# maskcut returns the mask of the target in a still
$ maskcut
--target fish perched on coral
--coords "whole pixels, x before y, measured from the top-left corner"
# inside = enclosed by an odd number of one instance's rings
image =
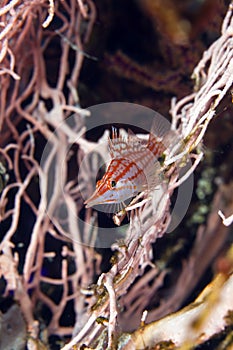
[[[126,201],[134,197],[140,192],[148,190],[152,190],[162,182],[162,164],[165,156],[165,152],[168,147],[166,137],[167,133],[160,126],[160,130],[156,130],[156,135],[154,132],[150,132],[148,141],[140,138],[135,135],[129,129],[127,138],[119,136],[115,128],[112,129],[112,139],[109,139],[109,150],[112,159],[102,179],[97,182],[95,191],[89,199],[84,202],[87,208],[101,204],[108,204],[113,205],[115,214],[119,210],[123,209],[127,206]]]

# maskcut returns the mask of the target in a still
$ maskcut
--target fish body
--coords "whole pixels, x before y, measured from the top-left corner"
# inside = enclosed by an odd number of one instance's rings
[[[162,155],[166,148],[162,141],[162,137],[155,136],[153,133],[150,133],[148,141],[142,140],[130,132],[127,138],[120,136],[118,137],[116,129],[113,128],[112,139],[109,139],[109,146],[110,154],[112,159],[102,179],[97,182],[95,191],[89,199],[85,203],[87,208],[100,204],[114,204],[116,207],[121,209],[126,207],[125,201],[135,196],[140,192],[154,188],[161,182],[160,172],[161,168],[158,158]]]

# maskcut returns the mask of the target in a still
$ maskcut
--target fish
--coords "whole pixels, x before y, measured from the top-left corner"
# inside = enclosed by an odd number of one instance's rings
[[[157,134],[151,131],[149,135],[148,141],[137,136],[129,129],[127,137],[120,136],[117,129],[112,127],[112,139],[109,138],[109,149],[111,160],[103,176],[96,184],[96,188],[93,194],[84,203],[87,208],[102,204],[112,205],[114,213],[127,207],[129,201],[142,191],[149,191],[155,189],[162,181],[163,175],[162,166],[165,156],[165,152],[168,147],[164,130],[160,130]]]

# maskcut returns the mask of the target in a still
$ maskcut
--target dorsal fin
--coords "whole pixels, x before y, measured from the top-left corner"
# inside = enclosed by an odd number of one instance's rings
[[[148,148],[157,158],[163,155],[164,152],[170,150],[176,145],[180,142],[180,137],[178,133],[170,129],[170,124],[165,118],[159,117],[158,119],[157,115],[153,122],[151,129],[147,146]]]
[[[139,151],[146,146],[140,138],[138,138],[129,128],[127,135],[125,137],[120,134],[118,134],[117,129],[113,127],[112,130],[112,139],[109,138],[109,148],[110,154],[112,158],[121,158],[125,156]]]
[[[150,133],[148,142],[147,146],[149,150],[153,153],[156,158],[160,157],[164,152],[166,149],[165,144],[164,146],[163,140],[162,138],[154,135],[155,134]]]
[[[165,134],[167,134],[170,129],[170,124],[168,120],[163,117],[159,115],[155,114],[155,116],[154,116],[150,131],[150,133],[159,138],[163,138]]]

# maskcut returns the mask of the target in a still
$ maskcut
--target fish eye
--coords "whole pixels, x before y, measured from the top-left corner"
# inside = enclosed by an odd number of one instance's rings
[[[116,181],[114,180],[111,181],[111,186],[112,188],[116,187]]]

